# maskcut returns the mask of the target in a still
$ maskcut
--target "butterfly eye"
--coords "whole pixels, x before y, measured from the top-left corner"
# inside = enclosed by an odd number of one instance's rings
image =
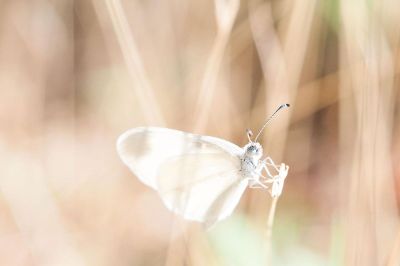
[[[251,150],[252,153],[257,154],[259,151],[260,150],[256,147],[253,147]]]

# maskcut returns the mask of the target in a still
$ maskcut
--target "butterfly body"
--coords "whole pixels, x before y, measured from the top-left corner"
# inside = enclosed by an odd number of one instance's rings
[[[262,156],[262,148],[260,144],[259,143],[255,143],[249,142],[243,149],[243,154],[241,157],[241,174],[242,172],[244,178],[248,178],[250,180],[254,179],[258,179],[262,170],[263,165],[260,159]]]
[[[208,227],[230,215],[239,202],[242,195],[247,187],[269,189],[273,189],[274,196],[279,196],[282,190],[284,179],[287,175],[288,167],[284,165],[278,168],[269,156],[261,161],[263,150],[260,144],[256,140],[268,122],[281,109],[286,108],[290,105],[286,104],[280,106],[264,125],[256,137],[254,143],[250,138],[251,132],[248,132],[249,143],[242,148],[228,141],[219,138],[194,134],[172,129],[156,127],[141,127],[128,130],[119,137],[117,143],[117,150],[121,159],[138,178],[143,183],[157,191],[165,206],[172,211],[181,215],[186,219],[204,223]],[[266,172],[266,176],[261,173]],[[267,168],[272,167],[271,171]],[[268,185],[272,184],[272,188]]]

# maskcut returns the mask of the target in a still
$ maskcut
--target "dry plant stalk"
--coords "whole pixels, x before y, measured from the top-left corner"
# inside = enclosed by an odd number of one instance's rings
[[[395,240],[391,251],[389,255],[388,260],[387,266],[398,266],[398,264],[400,260],[400,227],[398,230],[397,236]]]
[[[271,205],[269,210],[268,215],[266,226],[266,230],[265,237],[266,249],[267,261],[270,265],[271,264],[272,256],[272,232],[274,221],[277,203],[279,197],[273,197],[272,200]]]
[[[340,102],[341,174],[343,191],[345,192],[343,206],[346,215],[343,219],[346,227],[346,265],[383,265],[387,260],[390,247],[394,241],[394,233],[399,220],[396,214],[396,202],[392,174],[390,170],[390,142],[391,138],[394,102],[393,93],[393,81],[394,69],[389,39],[382,25],[381,20],[385,13],[384,9],[374,5],[369,6],[365,1],[341,1],[341,15],[343,19],[340,53],[343,67],[349,66],[349,71],[341,73],[340,93],[344,96],[350,89],[353,93],[353,97],[347,97]],[[356,125],[351,128],[347,125]]]
[[[138,99],[140,105],[140,109],[145,117],[147,122],[152,124],[165,125],[165,120],[160,109],[155,96],[154,91],[147,76],[138,50],[137,49],[134,38],[131,32],[122,6],[120,0],[105,0],[114,29],[125,61],[130,75],[133,81],[133,87],[135,91],[135,94]]]
[[[273,177],[273,182],[269,191],[271,195],[272,199],[268,214],[266,226],[265,236],[265,240],[267,257],[267,260],[270,264],[272,260],[272,232],[274,221],[277,204],[279,198],[283,190],[285,180],[287,176],[289,168],[286,164],[281,163],[279,167],[274,166],[275,170],[279,173]]]
[[[229,39],[229,38],[240,4],[240,0],[215,0],[215,13],[217,21],[217,34],[214,45],[208,59],[199,94],[194,113],[196,121],[194,128],[195,133],[201,131],[206,125],[210,112],[210,108],[214,93],[222,61]]]

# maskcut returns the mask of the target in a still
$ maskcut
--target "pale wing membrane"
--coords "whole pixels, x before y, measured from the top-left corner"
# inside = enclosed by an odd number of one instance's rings
[[[243,180],[239,171],[240,161],[236,160],[230,160],[222,154],[216,153],[210,153],[208,154],[191,154],[172,158],[164,163],[160,168],[158,179],[157,177],[158,191],[166,206],[173,211],[182,215],[187,219],[203,222],[207,225],[211,225],[215,222],[230,215],[235,207],[238,203],[243,192],[247,185],[247,181]]]
[[[219,196],[210,207],[207,212],[204,222],[206,227],[209,228],[215,224],[216,222],[224,219],[230,215],[238,204],[244,192],[248,185],[248,180],[242,179],[234,183],[223,192]]]
[[[153,127],[143,127],[130,130],[121,135],[117,142],[117,150],[122,160],[141,181],[152,188],[156,189],[156,178],[160,165],[171,158],[185,154],[194,154],[215,153],[224,154],[227,158],[237,160],[242,151],[241,148],[232,143],[218,138],[198,135],[170,129]]]
[[[240,157],[243,152],[241,148],[230,142],[217,138],[192,134],[170,129],[150,127],[131,129],[120,136],[117,143],[117,150],[122,160],[142,182],[158,191],[163,201],[168,208],[182,215],[187,219],[199,221],[211,224],[230,215],[240,198],[247,185],[247,181],[243,180],[240,171]]]

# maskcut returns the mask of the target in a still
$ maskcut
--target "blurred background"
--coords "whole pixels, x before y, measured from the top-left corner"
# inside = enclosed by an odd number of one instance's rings
[[[400,3],[396,0],[296,0],[248,1],[230,0],[200,1],[56,0],[14,1],[0,0],[0,265],[268,265],[400,265],[400,227],[399,218],[400,182],[399,57],[400,39]],[[262,190],[247,190],[233,215],[206,232],[196,223],[184,221],[167,210],[156,193],[138,180],[119,159],[115,147],[116,137],[130,128],[146,125],[167,127],[224,138],[241,146],[247,144],[246,127],[256,132],[277,106],[287,102],[292,107],[282,113],[267,127],[262,140],[265,153],[278,162],[285,162],[290,168],[283,194],[278,201],[272,239],[273,251],[269,263],[263,244],[267,217],[271,202],[269,194]]]

